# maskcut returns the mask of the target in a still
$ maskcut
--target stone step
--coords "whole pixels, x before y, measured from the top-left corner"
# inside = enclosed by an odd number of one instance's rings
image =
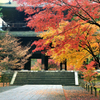
[[[75,85],[75,81],[63,81],[59,80],[61,81],[57,80],[52,80],[54,81],[50,80],[41,80],[43,81],[39,80],[31,80],[27,81],[23,80],[25,81],[15,82],[14,85],[18,85],[21,84],[19,85],[30,84],[58,84],[67,85],[65,84],[69,85],[67,84],[71,85],[71,84]]]
[[[29,80],[27,81],[23,80],[19,82],[15,82],[14,84],[20,83],[27,84],[53,84],[51,83],[57,84],[55,83],[60,84],[74,84],[75,86],[75,82],[74,81],[70,81],[62,80],[63,81],[59,80]]]
[[[31,83],[18,83],[13,85],[20,85],[18,86],[23,85],[42,85],[40,84],[45,85],[57,85],[70,86],[75,86],[75,83],[69,83],[71,84],[67,83],[57,83],[51,82],[53,83],[33,83],[35,84]]]
[[[16,83],[17,81],[21,81],[25,82],[23,81],[28,82],[33,82],[34,81],[35,82],[42,81],[40,82],[45,81],[50,82],[48,81],[52,82],[51,81],[55,82],[59,82],[57,81],[62,82],[66,82],[64,81],[69,82],[75,82],[75,80],[73,79],[54,79],[56,80],[48,79],[16,79]]]
[[[64,74],[66,73],[59,73],[61,74],[53,73],[38,73],[38,77],[40,77],[44,76],[42,77],[47,76],[51,76],[49,75],[56,77],[56,76],[65,77],[70,76],[68,77],[72,76],[70,77],[74,76],[74,73]],[[37,73],[19,73],[18,76],[22,75],[20,76],[27,76],[25,77],[33,76],[31,77],[35,76],[33,77],[37,76]]]
[[[18,72],[18,73],[15,80],[13,85],[17,85],[32,84],[56,84],[59,85],[57,84],[66,85],[75,85],[75,73],[73,72]]]
[[[36,79],[41,79],[39,78],[44,79],[45,78],[46,79],[50,79],[48,78],[53,79],[67,79],[65,78],[69,79],[74,78],[74,76],[72,77],[56,77],[50,76],[46,77],[48,76],[44,77],[46,76],[42,77],[44,76],[40,77],[36,76],[37,77],[29,77],[21,76],[17,76],[18,80],[19,78],[23,79],[21,78],[33,79],[33,78]]]

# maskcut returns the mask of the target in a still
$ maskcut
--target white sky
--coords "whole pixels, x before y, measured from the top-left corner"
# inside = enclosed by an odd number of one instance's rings
[[[0,3],[5,3],[9,2],[9,0],[0,0]],[[10,0],[11,2],[13,1],[11,0]]]

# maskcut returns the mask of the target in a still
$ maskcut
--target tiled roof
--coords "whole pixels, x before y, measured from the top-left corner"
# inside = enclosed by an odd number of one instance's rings
[[[34,37],[39,36],[40,33],[43,33],[41,32],[28,31],[9,31],[8,34],[16,37]],[[7,33],[5,32],[6,33],[1,33],[3,34]]]
[[[15,1],[13,2],[10,3],[12,4],[6,3],[0,3],[0,7],[17,7],[18,5]]]

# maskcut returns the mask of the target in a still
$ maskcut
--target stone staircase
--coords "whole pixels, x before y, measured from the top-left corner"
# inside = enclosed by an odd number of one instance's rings
[[[77,83],[75,83],[76,79],[75,76],[75,72],[60,71],[37,71],[39,72],[33,71],[35,72],[28,71],[24,71],[22,72],[21,70],[20,72],[16,72],[13,76],[11,83],[11,85],[20,85],[31,84],[35,84],[33,85],[38,84],[42,84],[46,85],[44,84],[48,85],[46,84],[50,85],[48,84],[60,85],[64,85],[71,86],[78,85],[78,81]]]

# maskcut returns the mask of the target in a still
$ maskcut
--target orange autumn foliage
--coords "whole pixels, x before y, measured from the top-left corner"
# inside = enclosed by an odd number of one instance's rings
[[[97,56],[99,52],[99,46],[97,41],[96,43],[96,39],[93,37],[94,31],[95,33],[98,27],[99,30],[100,26],[100,21],[99,23],[97,19],[99,19],[100,15],[100,2],[97,0],[13,0],[16,1],[21,6],[17,8],[17,9],[21,11],[25,11],[25,14],[28,14],[28,18],[25,19],[29,22],[28,23],[27,26],[31,28],[32,30],[34,27],[35,31],[43,31],[48,30],[46,36],[44,39],[40,39],[39,41],[35,41],[33,44],[37,45],[36,49],[34,50],[33,51],[33,52],[41,50],[43,51],[44,49],[44,53],[47,52],[47,55],[51,56],[54,60],[61,62],[62,62],[66,59],[68,59],[69,64],[73,64],[74,66],[79,67],[85,59],[89,57],[91,58],[92,57],[98,62],[99,62],[99,58]],[[70,54],[72,53],[73,55]],[[51,33],[50,31],[51,29]],[[75,55],[74,53],[75,51]],[[73,63],[74,61],[74,65]]]
[[[82,78],[84,78],[84,81],[88,82],[92,84],[93,81],[97,79],[96,78],[98,74],[98,72],[95,72],[95,68],[94,64],[97,63],[95,61],[91,61],[89,64],[81,68],[80,71],[81,71],[83,75]]]
[[[64,26],[67,26],[65,25],[70,23],[68,21],[66,22],[62,21],[62,23],[59,23],[59,28],[55,30],[56,29],[50,28],[49,29],[49,30],[40,34],[41,39],[42,38],[44,38],[34,42],[33,43],[32,45],[36,45],[36,48],[32,51],[34,52],[44,50],[46,54],[55,60],[55,62],[60,62],[58,63],[65,61],[66,58],[67,60],[67,65],[70,66],[75,66],[75,69],[79,68],[83,63],[86,59],[87,58],[91,58],[93,57],[98,63],[98,59],[97,55],[99,54],[99,46],[97,40],[98,39],[99,41],[99,36],[100,35],[95,33],[98,33],[98,27],[95,26],[87,23],[88,24],[84,24],[81,22],[77,22],[78,24],[82,24],[81,25],[77,27],[72,30],[64,31]],[[95,37],[94,34],[96,34],[97,35]]]

